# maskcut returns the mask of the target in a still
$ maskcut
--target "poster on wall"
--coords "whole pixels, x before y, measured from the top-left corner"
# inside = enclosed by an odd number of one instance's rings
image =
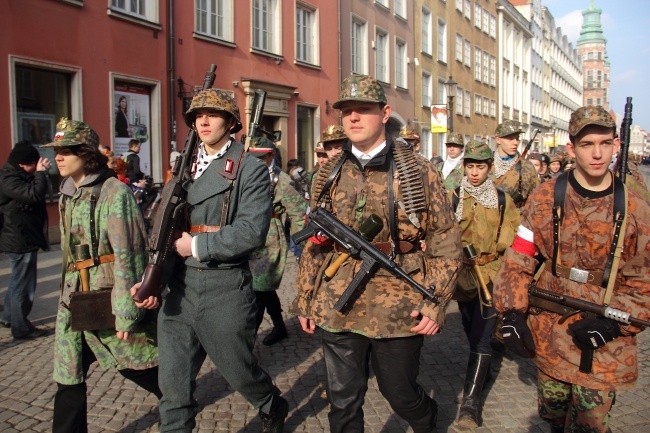
[[[444,104],[440,104],[436,105],[431,105],[431,133],[447,133],[447,106]]]
[[[138,140],[141,145],[139,154],[141,171],[147,175],[151,175],[151,147],[150,134],[151,128],[150,105],[150,87],[132,83],[116,81],[114,85],[113,105],[114,109],[114,141],[112,150],[115,156],[126,158],[129,142],[133,139]]]

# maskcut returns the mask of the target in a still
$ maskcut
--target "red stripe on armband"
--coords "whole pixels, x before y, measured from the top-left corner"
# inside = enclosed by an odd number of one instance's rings
[[[535,245],[533,242],[526,240],[521,237],[517,235],[515,238],[511,248],[516,251],[534,258],[535,252]]]

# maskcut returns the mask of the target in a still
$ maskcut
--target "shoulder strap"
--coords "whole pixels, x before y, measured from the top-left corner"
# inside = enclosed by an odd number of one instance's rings
[[[456,189],[455,187],[454,193],[452,196],[452,208],[455,213],[457,209],[459,204],[460,196],[459,198],[460,192],[460,187],[459,185]]]
[[[497,192],[498,206],[499,213],[500,217],[499,225],[498,226],[495,240],[495,244],[499,242],[500,233],[504,220],[506,201],[505,193],[501,188],[495,187]]]
[[[557,272],[556,268],[557,264],[560,260],[559,242],[560,238],[560,230],[561,222],[563,218],[566,189],[568,178],[568,172],[565,172],[556,178],[554,190],[553,219],[553,252],[552,269],[553,275],[557,276]]]

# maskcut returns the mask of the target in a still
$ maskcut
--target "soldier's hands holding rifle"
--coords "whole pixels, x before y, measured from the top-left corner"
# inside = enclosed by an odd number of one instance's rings
[[[150,296],[142,301],[144,302],[139,302],[134,300],[136,307],[141,308],[152,309],[156,309],[160,305],[159,298],[154,296]],[[136,294],[142,283],[138,282],[130,289],[130,293],[132,297]]]

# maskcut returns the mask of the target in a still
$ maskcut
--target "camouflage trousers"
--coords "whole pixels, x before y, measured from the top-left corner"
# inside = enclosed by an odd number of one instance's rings
[[[565,426],[565,433],[611,433],[609,422],[609,413],[615,402],[615,392],[611,390],[600,390],[588,388],[555,379],[538,370],[538,409],[540,417],[553,426]]]

